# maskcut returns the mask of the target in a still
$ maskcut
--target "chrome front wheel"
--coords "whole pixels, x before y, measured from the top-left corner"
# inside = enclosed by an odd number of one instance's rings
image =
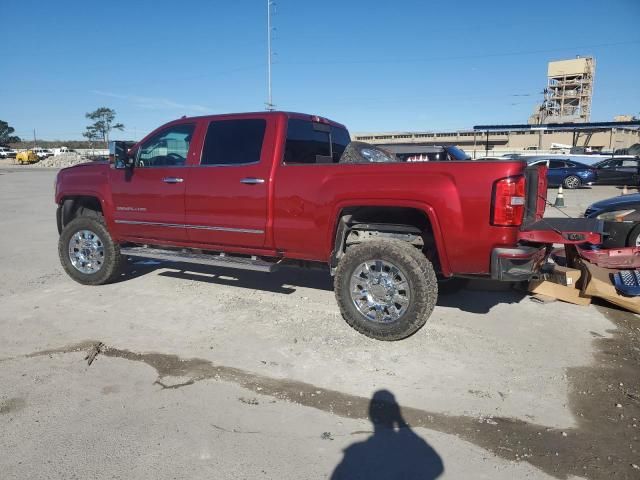
[[[103,241],[96,233],[90,230],[80,230],[71,236],[68,246],[68,251],[69,259],[74,268],[80,272],[86,274],[93,274],[99,271],[104,264],[105,250]]]

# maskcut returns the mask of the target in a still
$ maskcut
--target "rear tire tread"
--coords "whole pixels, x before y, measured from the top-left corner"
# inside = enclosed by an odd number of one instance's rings
[[[343,317],[350,326],[359,332],[371,338],[387,341],[401,340],[415,333],[425,324],[435,307],[438,294],[438,287],[436,275],[432,264],[420,250],[405,242],[394,240],[382,240],[362,243],[350,248],[342,258],[337,267],[334,282],[334,292]],[[376,323],[366,319],[354,306],[350,294],[350,280],[354,269],[361,263],[372,258],[378,258],[387,259],[401,268],[408,278],[411,288],[411,303],[409,309],[398,321],[388,324]]]

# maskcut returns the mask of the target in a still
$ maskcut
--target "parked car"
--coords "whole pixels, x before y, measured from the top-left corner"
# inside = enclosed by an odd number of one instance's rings
[[[553,159],[537,159],[529,163],[531,166],[544,164],[548,167],[547,178],[549,186],[563,186],[569,189],[575,189],[585,185],[591,185],[596,182],[597,177],[596,169],[573,160],[551,158]]]
[[[15,158],[17,153],[16,150],[12,149],[8,147],[0,147],[0,158]]]
[[[37,155],[40,160],[41,158],[41,160],[54,155],[53,151],[40,147],[34,147],[30,150]]]
[[[398,161],[407,162],[444,161],[462,161],[471,160],[471,157],[463,150],[455,146],[440,146],[436,145],[426,146],[422,145],[392,144],[387,144],[376,146],[391,153],[397,157]]]
[[[593,167],[597,169],[597,184],[606,185],[638,185],[640,178],[640,157],[628,156],[621,156],[607,159],[594,164]]]
[[[588,218],[596,218],[605,221],[605,230],[608,234],[604,241],[603,246],[607,248],[640,247],[640,193],[624,195],[614,197],[597,202],[589,206],[583,215]]]

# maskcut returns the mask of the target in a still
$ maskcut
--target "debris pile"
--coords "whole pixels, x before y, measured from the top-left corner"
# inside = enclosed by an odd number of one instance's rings
[[[84,157],[77,153],[73,152],[63,153],[52,156],[42,160],[36,163],[35,166],[49,168],[63,168],[90,161],[90,160]]]
[[[592,297],[596,297],[640,315],[640,271],[635,270],[640,262],[640,249],[636,247],[589,251],[573,245],[566,245],[564,254],[558,249],[552,255],[553,263],[546,264],[542,269],[540,278],[529,283],[529,291],[534,295],[531,299],[543,303],[556,299],[579,305],[587,305],[591,303]]]

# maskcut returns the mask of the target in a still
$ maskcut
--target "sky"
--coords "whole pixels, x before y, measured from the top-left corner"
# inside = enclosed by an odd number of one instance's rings
[[[564,0],[560,2],[399,0],[392,1],[336,0],[312,1],[276,0],[273,22],[273,101],[277,109],[321,115],[346,124],[352,132],[465,129],[478,124],[526,123],[546,84],[547,61],[594,55],[597,64],[591,120],[610,121],[615,114],[640,114],[640,0]],[[138,139],[165,122],[183,116],[264,110],[267,97],[266,0],[140,0],[93,2],[74,0],[0,0],[0,13],[4,46],[0,70],[0,120],[8,121],[19,136],[49,139],[79,139],[89,122],[84,114],[103,106],[113,108],[127,129],[115,138]]]

